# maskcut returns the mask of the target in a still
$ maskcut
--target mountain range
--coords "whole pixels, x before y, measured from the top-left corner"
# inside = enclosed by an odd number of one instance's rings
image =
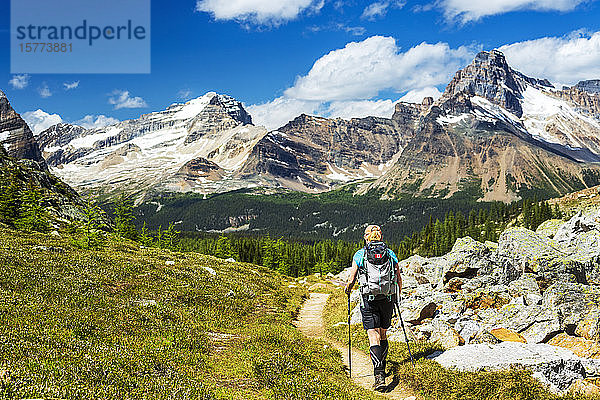
[[[600,80],[583,81],[574,86],[557,89],[548,81],[529,77],[511,68],[500,51],[480,52],[471,64],[457,72],[439,99],[425,98],[421,104],[398,102],[391,118],[376,117],[337,119],[301,115],[273,132],[255,125],[241,103],[231,97],[211,92],[182,104],[174,104],[164,110],[100,128],[89,129],[69,124],[58,124],[34,136],[4,96],[0,96],[0,140],[10,155],[46,163],[51,171],[79,191],[109,196],[124,191],[135,194],[139,201],[167,192],[192,192],[208,194],[252,187],[283,188],[306,192],[323,192],[348,183],[357,183],[354,189],[358,194],[375,193],[382,198],[398,198],[406,195],[447,198],[465,193],[473,198],[509,202],[534,193],[548,198],[600,184]]]

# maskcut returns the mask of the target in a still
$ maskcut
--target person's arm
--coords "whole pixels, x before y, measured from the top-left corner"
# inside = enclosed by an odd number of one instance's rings
[[[348,280],[344,289],[345,293],[349,295],[356,280],[356,279],[358,272],[358,268],[359,268],[355,261],[353,259],[352,266],[348,279]]]

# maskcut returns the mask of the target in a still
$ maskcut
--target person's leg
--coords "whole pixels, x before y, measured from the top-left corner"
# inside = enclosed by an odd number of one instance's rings
[[[386,360],[388,352],[389,346],[386,333],[387,329],[380,328],[379,331],[380,341],[380,345],[382,352],[382,368],[385,373],[386,367]]]

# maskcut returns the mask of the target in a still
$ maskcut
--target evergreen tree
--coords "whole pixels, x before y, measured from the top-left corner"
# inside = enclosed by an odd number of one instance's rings
[[[48,216],[44,209],[42,204],[43,196],[40,190],[34,186],[32,182],[29,182],[26,190],[21,197],[19,216],[19,219],[16,221],[15,226],[22,230],[29,231],[47,232],[50,228]]]
[[[175,230],[174,224],[172,221],[164,232],[163,237],[163,247],[170,250],[174,251],[178,250],[178,239],[179,231]]]
[[[114,213],[115,219],[115,231],[118,236],[134,240],[137,238],[137,233],[133,222],[135,218],[133,214],[133,201],[126,197],[125,193],[122,193],[116,200]]]
[[[103,212],[99,206],[93,200],[88,199],[83,209],[83,220],[77,224],[77,231],[81,237],[72,240],[76,246],[87,249],[94,249],[100,247],[104,242],[104,238],[101,231],[100,231],[105,225],[103,221]]]
[[[153,239],[150,235],[145,221],[144,222],[138,239],[143,246],[148,247],[152,247],[153,245],[154,240]]]

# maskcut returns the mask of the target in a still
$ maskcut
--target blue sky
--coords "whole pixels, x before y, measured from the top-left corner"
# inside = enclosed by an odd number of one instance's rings
[[[424,95],[438,96],[456,70],[470,62],[476,51],[502,48],[512,66],[530,75],[549,79],[557,85],[575,83],[581,79],[600,78],[600,2],[580,0],[491,0],[484,1],[454,0],[411,1],[387,0],[368,1],[346,0],[218,0],[152,1],[151,52],[151,74],[47,74],[15,75],[10,73],[9,0],[0,0],[0,89],[5,92],[17,112],[25,115],[37,129],[56,121],[77,122],[90,126],[131,118],[213,91],[231,95],[246,104],[256,122],[274,128],[302,112],[331,116],[389,115],[397,100],[420,101]],[[44,112],[28,113],[40,109]]]

